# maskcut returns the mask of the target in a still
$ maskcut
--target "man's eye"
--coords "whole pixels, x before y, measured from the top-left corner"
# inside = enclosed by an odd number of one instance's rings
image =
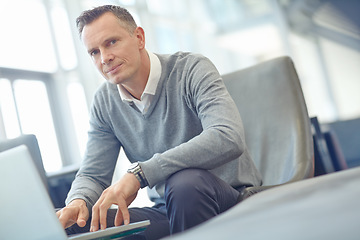
[[[95,56],[98,52],[98,50],[95,50],[91,52],[90,53],[91,56]]]

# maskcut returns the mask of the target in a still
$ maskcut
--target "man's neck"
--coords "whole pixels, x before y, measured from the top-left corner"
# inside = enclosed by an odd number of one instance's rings
[[[139,100],[140,100],[142,93],[143,93],[147,83],[149,77],[150,71],[150,60],[147,52],[144,48],[141,54],[141,64],[140,69],[138,73],[131,81],[123,83],[122,86],[135,98]]]

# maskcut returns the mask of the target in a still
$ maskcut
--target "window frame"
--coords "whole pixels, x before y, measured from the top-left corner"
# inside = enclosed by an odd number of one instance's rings
[[[74,148],[74,141],[77,147],[76,139],[70,134],[74,128],[73,123],[65,116],[69,115],[60,102],[68,101],[66,97],[61,97],[60,93],[57,89],[55,81],[53,74],[44,72],[32,71],[31,70],[15,69],[0,67],[0,78],[9,80],[11,86],[12,92],[13,97],[14,95],[14,85],[15,81],[20,79],[23,80],[39,81],[43,82],[46,88],[55,133],[58,144],[58,146],[63,167],[71,165],[79,161],[73,161],[77,158],[79,158],[79,150]],[[24,134],[22,130],[20,121],[18,107],[14,96],[14,101],[15,105],[17,118],[20,131],[20,134]],[[5,138],[8,138],[4,129],[3,133]]]

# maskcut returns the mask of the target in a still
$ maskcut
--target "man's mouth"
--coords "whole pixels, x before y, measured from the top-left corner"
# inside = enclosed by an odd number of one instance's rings
[[[113,66],[112,68],[105,70],[105,73],[108,74],[112,74],[116,72],[122,64],[118,64],[120,65]]]

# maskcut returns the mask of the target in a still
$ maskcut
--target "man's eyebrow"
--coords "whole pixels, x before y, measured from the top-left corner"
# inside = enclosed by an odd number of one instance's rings
[[[105,45],[110,42],[117,39],[116,37],[108,37],[108,38],[104,40],[102,44]],[[92,48],[87,51],[90,55],[91,53],[92,52],[98,48]]]
[[[109,38],[105,39],[103,43],[106,44],[114,40],[118,39],[118,38],[114,36],[110,36],[112,37],[107,37]]]

